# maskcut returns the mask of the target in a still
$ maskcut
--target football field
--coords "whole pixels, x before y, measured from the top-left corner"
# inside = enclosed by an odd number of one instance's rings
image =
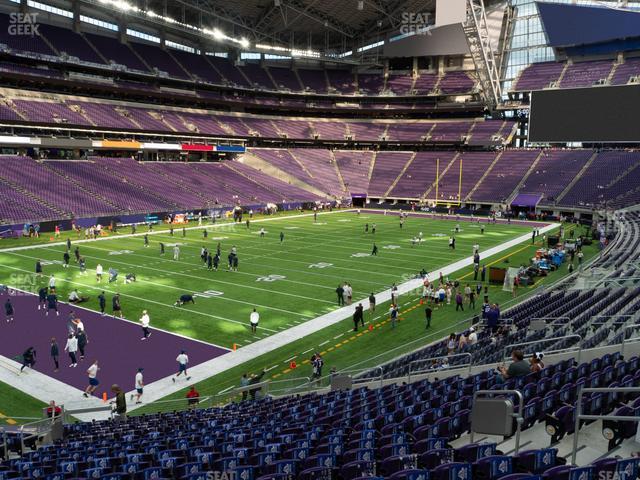
[[[203,234],[203,229],[187,229],[184,236],[181,228],[175,228],[173,237],[166,231],[149,234],[149,247],[144,247],[143,235],[114,235],[106,241],[73,242],[69,269],[62,268],[65,245],[41,246],[27,249],[0,252],[0,283],[35,292],[48,281],[48,275],[55,275],[59,300],[65,301],[73,288],[90,299],[82,307],[98,310],[97,295],[103,290],[107,298],[107,313],[111,312],[111,298],[116,293],[120,293],[124,317],[136,321],[144,308],[150,312],[152,326],[227,348],[240,347],[339,308],[335,291],[339,283],[348,282],[352,286],[354,299],[362,298],[412,278],[423,268],[430,272],[471,255],[474,244],[479,244],[480,252],[532,230],[530,226],[486,224],[484,235],[476,222],[409,217],[401,229],[398,216],[367,213],[344,212],[319,215],[316,222],[311,215],[252,221],[248,229],[245,223],[209,226],[207,239]],[[209,271],[200,258],[202,246],[214,252],[220,243],[221,252],[219,271]],[[87,262],[87,274],[82,275],[72,255],[76,245]],[[229,271],[226,258],[232,247],[236,247],[239,261],[238,271]],[[254,307],[260,314],[260,326],[255,335],[249,329],[249,315]],[[180,307],[173,305],[184,292],[194,295],[195,303]],[[44,276],[35,280],[32,274],[38,259],[44,264]],[[95,267],[101,263],[105,272],[102,282],[96,282]],[[117,280],[109,284],[107,272],[110,267],[118,270]],[[136,274],[136,283],[124,284],[127,273]],[[456,250],[449,249],[448,240],[452,234],[456,239]],[[174,261],[174,245],[178,245],[180,258]],[[414,245],[412,239],[421,233],[422,241]],[[371,255],[374,242],[378,248],[377,256]],[[166,247],[164,255],[160,254],[160,242]],[[461,232],[453,234],[458,223]]]
[[[365,210],[360,215],[353,211],[339,211],[317,215],[290,213],[252,219],[249,226],[227,222],[204,226],[175,227],[173,237],[166,225],[155,227],[145,246],[143,227],[133,236],[127,228],[96,240],[80,241],[74,233],[64,232],[61,238],[21,239],[4,243],[0,251],[0,283],[20,290],[15,298],[16,320],[4,327],[0,355],[17,361],[27,346],[34,346],[39,354],[35,370],[28,378],[0,369],[1,381],[40,399],[77,397],[86,384],[85,369],[93,359],[100,359],[102,384],[122,383],[127,389],[137,368],[145,367],[146,401],[183,397],[186,383],[172,384],[176,355],[183,348],[190,354],[193,379],[201,393],[222,401],[230,400],[242,374],[266,370],[274,391],[297,385],[311,374],[309,358],[314,350],[324,356],[326,367],[352,371],[370,368],[463,328],[480,309],[481,301],[459,313],[452,304],[435,310],[433,328],[425,330],[419,290],[409,290],[400,297],[400,325],[392,330],[387,315],[389,287],[414,279],[424,267],[433,277],[445,266],[452,280],[474,283],[472,267],[467,262],[476,244],[480,247],[481,265],[506,267],[527,264],[541,243],[530,242],[530,232],[544,223],[489,223],[483,218],[484,232],[477,220],[436,218],[425,215],[408,216],[401,229],[398,215]],[[55,372],[48,353],[50,337],[56,337],[63,348],[70,309],[83,320],[88,335],[87,356],[78,369],[63,368]],[[339,311],[335,288],[346,281],[352,285],[354,303],[380,292],[378,310],[365,315],[366,328],[354,333],[349,310]],[[89,298],[80,308],[61,303],[59,317],[45,315],[37,309],[37,290],[48,283],[49,275],[55,275],[58,298],[64,303],[74,288]],[[515,299],[499,285],[483,284],[492,301],[506,306],[567,274],[563,269],[518,292]],[[209,271],[200,257],[202,247],[215,251],[219,242],[222,256],[218,271]],[[138,321],[143,310],[149,310],[153,334],[149,342],[142,342]],[[111,298],[119,292],[125,320],[111,316]],[[235,247],[239,260],[238,271],[228,271],[227,254]],[[257,333],[250,332],[249,316],[254,307],[261,314]],[[196,303],[177,307],[174,302],[185,292],[194,296]],[[77,246],[87,265],[86,275],[82,275],[73,253]],[[70,268],[62,267],[67,238],[72,239]],[[97,295],[104,290],[107,301],[106,316],[100,316]],[[101,283],[96,281],[95,268],[99,262],[106,272]],[[42,261],[44,273],[40,279],[34,275],[36,260]],[[119,271],[116,282],[107,281],[109,267]],[[52,378],[58,381],[47,394],[40,391]],[[123,282],[128,272],[137,275],[134,283]],[[456,237],[456,250],[449,248],[449,236]],[[180,248],[179,259],[173,259],[174,244]],[[525,240],[503,245],[519,236]],[[375,242],[379,254],[370,255]],[[63,351],[61,364],[69,363]],[[482,256],[491,247],[495,254]],[[165,254],[160,254],[160,243],[164,244]],[[3,304],[8,295],[0,293]]]

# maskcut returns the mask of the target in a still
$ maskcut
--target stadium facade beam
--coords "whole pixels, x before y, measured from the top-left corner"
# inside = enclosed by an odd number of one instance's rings
[[[251,23],[244,18],[219,6],[215,6],[210,2],[206,0],[187,1],[185,0],[172,0],[176,3],[199,14],[202,14],[203,18],[212,18],[217,20],[221,23],[231,25],[238,28],[242,33],[253,37],[256,42],[266,41],[279,42],[277,37],[266,32],[261,32],[256,30]],[[148,16],[144,12],[128,11],[121,10],[103,3],[98,0],[77,0],[94,8],[102,9],[115,15],[126,23],[127,18],[134,19],[141,22],[176,31],[193,36],[208,40],[214,40],[210,37],[190,28],[184,27],[176,23],[170,23]],[[198,28],[203,25],[197,25]]]
[[[481,93],[489,109],[492,111],[500,104],[502,95],[501,91],[500,74],[494,50],[489,33],[486,12],[483,0],[467,0],[467,17],[464,26],[464,30],[475,67],[478,74],[480,84],[482,91]]]
[[[362,30],[362,39],[365,43],[368,38],[381,38],[386,35],[394,35],[402,33],[401,28],[403,21],[403,15],[408,14],[421,14],[428,13],[432,15],[435,7],[432,0],[424,0],[422,7],[415,8],[410,11],[407,8],[407,4],[406,0],[398,0],[394,2],[387,2],[380,0],[366,0],[366,4],[372,6],[384,16],[368,23]],[[387,20],[387,25],[379,25],[383,18]]]
[[[344,36],[349,38],[353,38],[357,36],[358,32],[348,25],[333,18],[331,18],[314,8],[315,3],[319,0],[312,0],[309,4],[305,4],[299,0],[280,0],[278,8],[275,6],[268,11],[268,15],[258,20],[254,27],[258,31],[266,34],[273,22],[269,21],[274,19],[274,14],[280,10],[284,20],[282,25],[283,29],[291,27],[295,22],[304,17]],[[298,15],[289,20],[286,12],[290,10]]]

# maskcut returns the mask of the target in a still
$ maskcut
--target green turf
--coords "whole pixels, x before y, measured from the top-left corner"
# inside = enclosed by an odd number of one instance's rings
[[[0,426],[5,425],[12,425],[28,423],[37,419],[42,418],[42,408],[46,405],[38,400],[20,391],[15,389],[4,383],[0,382],[0,397],[2,400],[0,403]]]
[[[374,321],[367,312],[364,318],[375,326],[372,332],[359,331],[360,335],[352,339],[352,321],[348,319],[306,337],[197,384],[198,391],[204,396],[212,396],[213,402],[225,402],[235,399],[226,390],[239,384],[240,377],[244,372],[257,373],[264,368],[271,369],[265,378],[274,382],[272,388],[280,390],[302,384],[301,380],[311,375],[311,367],[308,360],[312,352],[302,354],[310,348],[321,353],[325,361],[325,374],[333,367],[358,371],[381,364],[447,336],[452,331],[459,331],[468,326],[474,314],[479,313],[481,302],[477,302],[475,311],[456,312],[454,305],[446,306],[434,312],[431,330],[425,329],[423,309],[419,307],[419,292],[401,296],[401,304],[410,303],[402,309],[401,321],[396,329],[392,331],[386,315]],[[560,269],[537,281],[533,286],[519,289],[514,299],[511,292],[504,292],[501,285],[487,284],[491,301],[500,304],[503,310],[532,294],[540,287],[557,281],[568,274],[568,270],[564,264]],[[489,259],[487,264],[503,267],[527,264],[539,246],[525,243]],[[464,282],[473,280],[472,267],[467,267],[449,277]],[[598,253],[595,246],[584,247],[585,262]],[[168,408],[171,404],[144,408],[137,412],[142,413],[161,408]],[[379,305],[374,319],[388,310],[388,304]],[[181,399],[187,390],[171,395],[166,399]],[[295,356],[296,370],[289,369],[290,359]],[[334,336],[344,335],[335,341]],[[567,224],[567,230],[575,227]]]
[[[244,224],[213,227],[206,242],[200,230],[189,230],[184,238],[178,228],[172,238],[167,232],[150,236],[150,247],[144,248],[141,236],[78,244],[87,262],[87,276],[81,277],[75,262],[66,270],[60,264],[45,265],[45,278],[39,279],[37,285],[47,283],[46,274],[56,274],[59,298],[65,299],[71,288],[78,287],[81,294],[92,296],[86,307],[97,308],[97,295],[103,288],[109,297],[117,292],[121,293],[124,316],[136,320],[144,308],[151,313],[152,325],[229,348],[234,344],[245,345],[337,308],[335,289],[341,281],[352,283],[355,299],[385,289],[393,283],[411,278],[423,267],[431,271],[470,255],[476,241],[484,251],[531,229],[513,225],[489,225],[482,236],[477,225],[462,223],[456,251],[450,251],[446,242],[456,222],[430,219],[409,219],[401,231],[396,216],[339,214],[320,215],[316,224],[311,217],[289,218],[254,224],[248,230]],[[29,279],[24,283],[23,274],[33,272],[36,260],[61,262],[65,246],[43,246],[36,249],[0,253],[0,282],[19,288],[34,288]],[[199,257],[202,245],[214,248],[219,241],[222,249],[222,268],[216,272],[206,271]],[[120,273],[118,284],[96,283],[94,272],[97,263],[101,263],[106,271],[111,266]],[[207,291],[224,293],[210,298],[196,297],[196,304],[175,309],[173,302],[183,293],[202,293]],[[261,312],[259,335],[252,335],[248,327],[248,316],[254,306]],[[238,248],[239,272],[227,272],[226,257],[233,244]],[[425,242],[412,249],[410,239],[422,231]],[[122,285],[125,273],[136,273],[138,281],[134,284]],[[172,243],[182,243],[179,262],[173,260]],[[377,222],[377,234],[364,234],[364,224]],[[374,240],[380,249],[378,257],[369,256]],[[165,256],[159,255],[159,241],[166,244]],[[263,239],[257,234],[261,227],[267,232]],[[279,241],[279,232],[285,233],[284,242]]]
[[[93,298],[87,307],[97,308],[95,297],[100,289],[121,293],[125,317],[137,319],[142,309],[148,309],[153,317],[151,325],[227,347],[235,343],[242,346],[337,308],[334,290],[339,282],[349,281],[353,286],[356,299],[411,278],[424,266],[430,272],[472,254],[472,244],[479,243],[481,251],[532,231],[530,226],[504,225],[487,225],[483,236],[476,224],[461,222],[455,251],[448,250],[447,239],[457,222],[428,218],[409,218],[401,231],[397,216],[385,216],[364,212],[358,217],[353,211],[318,216],[317,224],[312,217],[284,217],[262,223],[254,222],[248,230],[245,225],[226,225],[209,229],[209,238],[204,242],[201,230],[188,230],[185,239],[177,228],[173,239],[166,231],[150,236],[150,248],[143,247],[143,238],[118,238],[79,244],[81,253],[87,259],[88,275],[81,278],[75,263],[66,271],[57,264],[45,266],[45,274],[55,273],[61,298],[65,298],[73,285]],[[370,367],[442,337],[459,322],[468,320],[473,312],[455,312],[454,308],[446,307],[434,313],[434,326],[429,332],[424,329],[422,308],[411,309],[418,302],[416,293],[400,298],[403,305],[400,325],[392,333],[386,319],[387,305],[380,305],[376,316],[366,318],[378,327],[352,339],[352,322],[348,319],[198,384],[202,395],[216,394],[236,385],[242,372],[269,368],[268,378],[279,381],[310,375],[308,360],[310,349],[323,351],[326,368]],[[33,249],[0,253],[0,283],[34,289],[29,276],[25,282],[20,275],[33,272],[35,259],[62,261],[63,246],[44,246]],[[240,272],[228,272],[225,265],[217,272],[208,272],[200,262],[199,255],[202,244],[214,249],[219,240],[222,245],[223,263],[232,244],[238,248]],[[138,283],[130,285],[96,285],[94,269],[99,260],[106,270],[112,265],[119,270],[121,279],[128,271],[137,273]],[[527,264],[536,247],[527,242],[486,260],[486,264],[512,265]],[[196,299],[197,305],[174,309],[173,302],[183,292],[202,292],[206,290],[221,291],[223,296]],[[261,313],[259,336],[252,335],[248,327],[248,316],[254,305]],[[490,299],[502,304],[513,300],[510,293],[491,286]],[[172,261],[172,249],[168,245],[177,241],[183,244],[180,261]],[[424,243],[413,248],[409,239],[423,231]],[[377,234],[364,234],[364,225],[376,222]],[[450,277],[464,280],[471,270],[467,268]],[[380,249],[378,257],[369,256],[374,239]],[[564,269],[543,280],[547,283],[566,273]],[[165,257],[159,256],[159,241],[167,245]],[[289,359],[295,356],[298,368],[289,370]],[[282,275],[284,279],[265,281],[270,275]],[[518,296],[528,295],[533,290],[522,288]],[[263,239],[258,234],[261,227],[268,231]],[[309,267],[321,263],[332,265],[323,268]],[[284,243],[280,244],[279,234],[285,233]],[[586,249],[587,259],[596,249]],[[37,281],[35,287],[46,282],[44,278]],[[171,397],[178,398],[184,394],[180,392]]]

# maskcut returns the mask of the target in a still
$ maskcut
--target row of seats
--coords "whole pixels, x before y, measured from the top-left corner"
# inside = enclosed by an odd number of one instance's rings
[[[340,478],[344,479],[365,478],[464,478],[497,479],[512,474],[542,475],[544,479],[573,478],[577,470],[564,464],[554,448],[543,448],[510,457],[499,451],[495,443],[468,444],[454,450],[449,443],[469,431],[473,392],[481,390],[519,389],[525,397],[523,429],[544,420],[557,431],[553,443],[572,430],[569,409],[574,409],[579,386],[640,386],[637,357],[624,361],[619,354],[605,356],[580,365],[567,361],[549,366],[542,371],[500,383],[492,370],[464,378],[458,377],[400,385],[395,384],[372,390],[364,388],[298,397],[269,398],[208,409],[130,417],[126,422],[107,421],[66,425],[64,441],[30,451],[21,451],[17,438],[9,442],[10,449],[22,456],[6,460],[0,467],[0,478],[128,478],[200,478],[210,471],[234,471],[238,478],[285,478],[289,474],[301,479]],[[633,395],[595,394],[583,398],[583,413],[606,414],[638,397]],[[619,468],[617,462],[592,465],[593,472]]]

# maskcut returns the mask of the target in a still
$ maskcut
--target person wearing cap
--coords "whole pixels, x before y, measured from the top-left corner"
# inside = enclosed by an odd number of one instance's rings
[[[137,372],[135,376],[135,385],[136,395],[135,393],[136,400],[135,404],[141,404],[141,398],[143,394],[144,383],[143,374],[143,368],[138,368]],[[133,400],[134,394],[130,395],[130,400]]]
[[[151,333],[149,329],[150,319],[149,315],[147,311],[148,310],[143,310],[142,315],[140,319],[140,323],[142,327],[143,332],[143,336],[140,340],[147,340],[149,336],[150,338]]]
[[[178,361],[179,366],[179,370],[176,375],[171,379],[175,383],[177,378],[183,374],[188,382],[191,378],[187,372],[187,366],[189,359],[187,355],[185,350],[182,350],[180,354],[176,358],[177,363]]]
[[[469,328],[469,333],[467,337],[467,341],[468,345],[472,346],[476,344],[478,340],[477,334],[474,327]]]

